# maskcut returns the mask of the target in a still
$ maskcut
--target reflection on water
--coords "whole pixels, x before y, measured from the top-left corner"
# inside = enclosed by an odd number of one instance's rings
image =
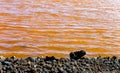
[[[87,51],[89,57],[92,56],[103,55],[108,55],[108,56],[112,55],[116,55],[120,56],[120,1],[118,0],[89,0],[37,0],[0,0],[0,54],[4,56],[9,56],[14,55],[18,57],[35,56],[44,55],[42,56],[50,55],[48,56],[54,55],[57,57],[61,57],[68,56],[69,52],[83,49]]]

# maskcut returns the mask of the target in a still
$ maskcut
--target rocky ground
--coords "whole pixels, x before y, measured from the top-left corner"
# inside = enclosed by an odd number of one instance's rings
[[[5,58],[1,57],[0,60],[0,73],[120,73],[120,59],[115,56],[111,57],[99,57],[101,56],[94,58],[87,58],[83,57],[86,53],[83,51],[81,54],[81,51],[76,51],[78,52],[74,52],[70,53],[70,58],[60,58],[58,59],[53,56],[51,57],[46,56],[45,58],[40,57],[34,58],[30,57],[22,59],[23,58],[19,59],[17,58],[13,56],[14,57]],[[80,55],[82,54],[82,56]],[[77,54],[78,53],[80,54]],[[77,57],[78,56],[80,57]]]

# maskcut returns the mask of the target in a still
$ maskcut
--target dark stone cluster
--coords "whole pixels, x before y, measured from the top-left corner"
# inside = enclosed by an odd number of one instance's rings
[[[55,56],[47,56],[44,58],[40,57],[34,58],[30,57],[22,59],[24,58],[21,58],[19,59],[13,56],[14,57],[4,58],[0,58],[0,73],[120,73],[120,59],[115,56],[111,57],[102,57],[100,56],[96,58],[86,58],[82,56],[79,56],[81,55],[77,53],[81,51],[76,51],[78,52],[74,52],[75,59],[73,56],[69,58],[58,58],[60,59],[53,57]],[[76,55],[81,57],[80,58],[76,58],[75,54]],[[84,55],[84,52],[83,53]]]

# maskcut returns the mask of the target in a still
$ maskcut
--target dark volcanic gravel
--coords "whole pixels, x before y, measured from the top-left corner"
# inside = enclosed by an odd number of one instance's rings
[[[111,57],[100,57],[100,56],[96,58],[87,58],[81,57],[76,59],[72,58],[60,58],[58,59],[53,56],[52,57],[48,57],[48,56],[45,58],[40,57],[34,58],[30,57],[23,59],[18,59],[13,56],[13,57],[6,58],[2,58],[1,56],[0,61],[0,73],[120,73],[120,59],[115,56]]]

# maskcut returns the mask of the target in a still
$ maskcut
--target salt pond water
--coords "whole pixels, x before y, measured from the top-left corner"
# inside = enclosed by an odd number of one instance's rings
[[[49,55],[49,56],[53,55],[57,57],[63,57],[68,56],[69,52],[84,49],[82,50],[86,50],[89,57],[94,56],[102,55],[104,56],[108,56],[115,55],[120,56],[120,1],[118,0],[0,0],[0,55],[7,56],[5,57],[14,55],[18,57],[35,56],[33,57],[41,55],[44,56]]]

